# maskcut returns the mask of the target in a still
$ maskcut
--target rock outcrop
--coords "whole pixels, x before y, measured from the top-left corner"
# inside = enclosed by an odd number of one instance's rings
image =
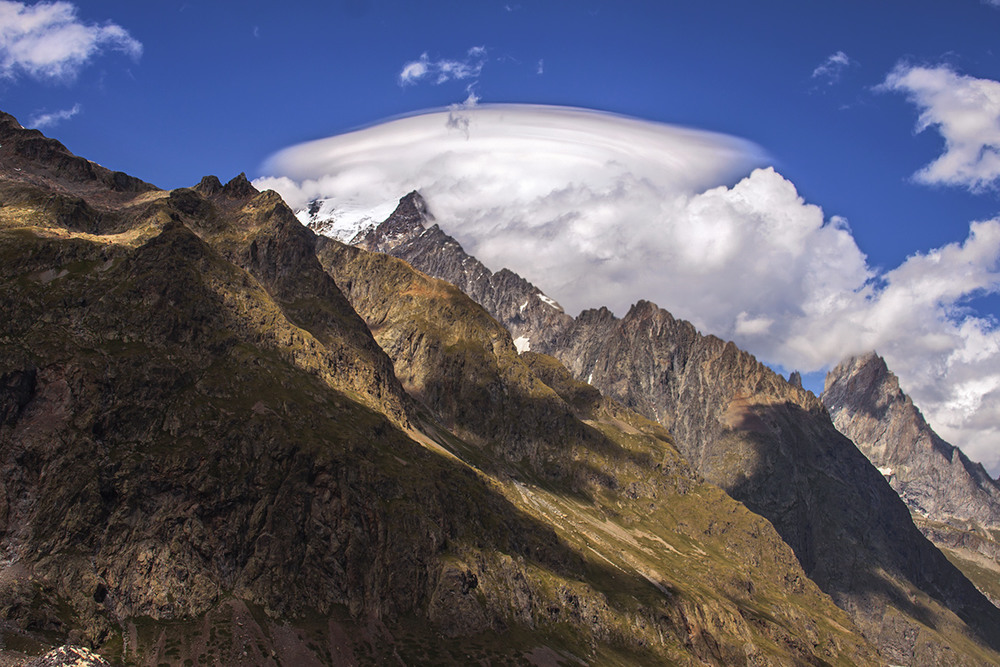
[[[901,390],[898,380],[879,355],[870,353],[844,360],[827,375],[822,399],[838,429],[852,440],[880,471],[914,514],[919,528],[936,544],[948,553],[996,604],[1000,600],[1000,483],[993,479],[980,464],[974,463],[959,449],[941,439],[932,429],[909,397]]]
[[[988,529],[1000,529],[1000,484],[990,476],[980,464],[973,463],[960,449],[944,441],[933,431],[912,401],[901,389],[897,378],[876,353],[845,359],[827,375],[822,399],[838,429],[852,440],[882,473],[912,511],[939,522],[972,521]]]
[[[394,362],[403,384],[438,420],[463,437],[464,444],[452,452],[502,484],[506,479],[513,501],[551,525],[567,543],[624,573],[633,573],[667,596],[658,601],[664,617],[657,621],[642,595],[635,613],[627,615],[605,588],[576,585],[576,594],[591,611],[569,617],[570,625],[598,623],[591,630],[599,635],[620,627],[625,616],[687,646],[700,660],[727,664],[770,660],[759,647],[778,643],[777,654],[808,662],[828,657],[826,652],[858,651],[805,619],[836,618],[832,603],[805,577],[793,555],[772,527],[701,479],[681,457],[665,429],[601,395],[594,387],[577,380],[554,358],[531,352],[517,353],[507,330],[453,286],[418,273],[401,260],[328,241],[320,243],[320,258]],[[491,582],[490,571],[470,569],[475,581]],[[649,551],[636,547],[649,540],[661,546]],[[766,620],[757,616],[762,603],[771,609]],[[705,598],[703,582],[716,590]],[[692,638],[690,623],[696,623],[698,638]],[[808,642],[795,635],[806,631]]]
[[[458,242],[440,229],[419,192],[411,192],[400,200],[399,205],[392,215],[380,225],[357,236],[350,244],[375,252],[384,253],[404,260],[421,271],[455,285],[505,326],[521,349],[546,349],[551,343],[552,336],[573,321],[557,303],[528,281],[505,268],[493,273],[477,259],[466,253]]]

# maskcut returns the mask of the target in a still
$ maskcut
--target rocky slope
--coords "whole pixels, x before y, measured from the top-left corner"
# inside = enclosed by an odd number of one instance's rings
[[[463,437],[449,451],[493,479],[514,503],[555,528],[560,537],[582,552],[589,568],[609,564],[619,572],[635,573],[655,588],[640,596],[631,584],[617,594],[590,579],[582,594],[612,629],[622,623],[646,625],[685,644],[699,659],[729,664],[791,659],[810,662],[847,651],[842,634],[830,630],[848,621],[846,615],[830,625],[824,620],[838,615],[830,601],[805,577],[791,552],[771,527],[694,474],[662,427],[605,398],[591,386],[575,380],[556,359],[533,353],[517,354],[507,330],[452,285],[422,275],[400,260],[327,241],[320,243],[319,256],[392,359],[405,388],[439,421]],[[697,617],[697,637],[665,620]],[[648,592],[663,594],[655,614],[648,606]],[[480,581],[489,580],[489,571],[473,570]],[[627,607],[635,608],[631,621],[621,616]],[[873,660],[856,651],[850,660]]]
[[[827,375],[822,399],[838,429],[850,438],[880,470],[900,496],[914,512],[940,522],[973,521],[987,529],[1000,529],[1000,483],[990,477],[983,467],[970,461],[961,450],[942,440],[931,428],[908,396],[902,392],[896,377],[877,354],[870,353],[843,361]]]
[[[845,360],[828,374],[822,399],[838,429],[852,440],[880,471],[914,514],[922,531],[954,560],[970,567],[963,567],[994,601],[1000,600],[997,589],[1000,576],[1000,484],[990,477],[983,467],[970,461],[961,450],[942,440],[931,428],[911,400],[900,388],[898,380],[878,354],[870,353]],[[977,567],[993,573],[989,575],[976,574]]]
[[[531,348],[557,357],[574,376],[670,430],[680,451],[700,474],[770,520],[795,553],[806,573],[843,608],[892,662],[899,664],[933,664],[946,660],[967,664],[990,664],[1000,646],[1000,614],[916,529],[904,504],[855,446],[835,429],[818,398],[789,383],[731,344],[700,333],[652,304],[640,302],[621,320],[605,309],[586,311],[574,319],[555,309],[539,309],[530,296],[540,291],[508,272],[490,273],[434,225],[418,195],[410,194],[387,221],[354,243],[402,257],[419,269],[451,282],[476,299],[515,336],[530,340]]]
[[[509,334],[461,293],[390,258],[317,241],[273,192],[257,193],[242,175],[224,185],[210,176],[193,188],[167,192],[97,167],[4,115],[0,117],[0,477],[0,656],[13,662],[66,642],[89,645],[114,661],[141,664],[591,663],[596,664],[877,664],[882,659],[843,612],[809,580],[771,525],[692,472],[663,428],[602,397],[547,356],[517,354]]]

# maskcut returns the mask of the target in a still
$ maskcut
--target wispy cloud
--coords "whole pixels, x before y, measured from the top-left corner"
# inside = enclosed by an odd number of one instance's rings
[[[886,78],[878,89],[904,93],[920,112],[916,128],[919,133],[932,127],[937,129],[945,141],[945,149],[942,155],[915,173],[914,178],[921,183],[961,186],[977,191],[996,186],[1000,180],[1000,82],[963,75],[946,66],[929,67],[899,64]]]
[[[0,76],[12,79],[22,73],[37,79],[73,79],[84,65],[105,50],[120,51],[136,59],[142,54],[142,45],[120,26],[110,22],[100,25],[83,23],[77,18],[77,7],[68,2],[40,2],[32,5],[6,0],[0,0]]]
[[[464,59],[442,59],[432,60],[425,51],[417,60],[406,63],[401,70],[398,79],[401,86],[411,85],[425,81],[429,81],[435,84],[441,84],[451,80],[462,80],[479,77],[486,61],[487,51],[484,46],[474,46],[468,50]]]
[[[853,63],[844,51],[838,51],[831,55],[813,70],[811,77],[829,85],[833,85],[840,81],[844,70]]]
[[[76,104],[70,109],[47,113],[43,113],[36,115],[29,119],[28,126],[38,129],[43,129],[53,127],[64,121],[69,119],[78,114],[81,110],[80,104]]]
[[[917,254],[889,272],[870,266],[845,220],[804,201],[793,184],[772,169],[749,170],[764,161],[759,149],[732,138],[575,109],[505,105],[480,105],[461,111],[463,126],[452,122],[454,111],[405,118],[358,132],[286,149],[264,168],[276,178],[260,179],[257,186],[277,189],[294,206],[303,207],[314,198],[333,198],[338,209],[373,210],[415,188],[422,191],[441,226],[493,269],[509,267],[537,284],[571,312],[605,304],[621,315],[639,298],[650,299],[708,332],[732,339],[768,362],[805,371],[826,369],[847,355],[877,348],[939,431],[995,471],[1000,467],[1000,334],[996,322],[964,309],[970,298],[1000,290],[1000,219],[972,223],[966,240]]]
[[[542,75],[544,72],[544,59],[540,59],[538,62],[536,72],[538,75]]]

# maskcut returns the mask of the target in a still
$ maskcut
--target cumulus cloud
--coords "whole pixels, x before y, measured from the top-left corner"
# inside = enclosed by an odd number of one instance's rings
[[[100,25],[83,23],[78,19],[76,6],[67,2],[42,2],[32,5],[6,0],[0,0],[0,76],[12,79],[22,73],[38,79],[72,79],[87,62],[106,49],[125,53],[136,59],[142,54],[142,45],[122,27],[110,22]]]
[[[293,207],[303,208],[315,198],[330,199],[338,209],[359,218],[384,219],[400,196],[416,188],[423,193],[442,228],[494,270],[507,266],[538,285],[572,313],[605,304],[621,316],[637,299],[650,299],[707,332],[731,339],[769,363],[810,372],[827,368],[847,355],[877,348],[940,433],[995,470],[1000,468],[994,425],[1000,424],[1000,333],[995,322],[966,308],[970,298],[1000,290],[1000,219],[975,222],[964,241],[917,254],[887,273],[871,267],[855,241],[847,221],[803,200],[792,183],[769,167],[759,148],[734,138],[577,109],[512,105],[482,105],[460,110],[466,124],[456,128],[451,110],[396,120],[364,130],[286,149],[272,158],[262,170],[275,176],[254,181],[256,186],[277,189]]]
[[[82,110],[80,104],[76,104],[70,109],[47,113],[43,113],[33,116],[28,123],[29,126],[37,129],[43,129],[53,127],[61,122],[69,119],[76,115]]]
[[[822,63],[813,70],[811,77],[823,81],[828,85],[832,85],[839,82],[844,70],[853,63],[844,51],[838,51],[831,55]]]
[[[399,82],[401,86],[411,85],[428,80],[436,84],[441,84],[451,80],[461,80],[479,77],[486,60],[487,52],[485,46],[474,46],[468,50],[465,58],[460,60],[450,59],[444,59],[432,60],[425,51],[417,60],[406,63],[399,74]]]
[[[1000,82],[958,74],[948,66],[927,67],[899,64],[886,78],[880,89],[904,93],[920,110],[916,131],[920,132],[935,127],[945,140],[944,153],[914,174],[916,180],[923,183],[963,186],[975,191],[996,186],[1000,175]]]

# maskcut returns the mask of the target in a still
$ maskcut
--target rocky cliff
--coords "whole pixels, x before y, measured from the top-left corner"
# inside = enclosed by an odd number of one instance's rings
[[[557,303],[528,281],[505,268],[493,273],[477,259],[467,254],[458,242],[440,229],[419,192],[411,192],[400,200],[398,207],[388,219],[374,228],[359,234],[350,244],[375,252],[385,253],[404,260],[421,271],[455,285],[505,326],[521,350],[547,348],[551,342],[551,337],[573,320]]]
[[[845,359],[828,374],[822,398],[837,428],[851,439],[881,472],[917,518],[917,524],[929,538],[945,550],[995,602],[1000,600],[997,582],[1000,576],[1000,485],[981,466],[970,461],[961,450],[944,441],[932,430],[910,398],[902,391],[896,377],[876,353]]]
[[[449,281],[475,298],[516,337],[530,340],[531,348],[559,359],[576,378],[669,429],[679,450],[700,474],[770,520],[795,553],[806,573],[843,608],[893,663],[930,664],[948,660],[969,664],[989,664],[1000,645],[1000,614],[915,527],[904,504],[856,447],[836,430],[818,398],[789,383],[731,344],[701,333],[651,303],[639,302],[621,320],[605,309],[586,311],[574,319],[556,309],[537,310],[531,296],[541,291],[509,272],[490,273],[434,224],[418,195],[410,194],[386,223],[354,240],[364,246],[405,258],[419,269]]]
[[[694,474],[662,427],[602,396],[594,387],[576,380],[555,358],[529,352],[518,354],[507,331],[454,286],[418,273],[403,261],[329,241],[321,242],[319,256],[392,359],[404,386],[438,421],[462,436],[462,443],[447,446],[451,453],[495,480],[513,502],[556,529],[559,536],[582,553],[589,567],[608,565],[654,586],[643,595],[631,584],[617,594],[590,579],[581,592],[604,626],[613,629],[625,624],[657,627],[662,637],[675,637],[700,659],[731,664],[786,659],[811,661],[849,650],[827,620],[838,616],[828,598],[805,577],[794,557],[773,528]],[[659,613],[649,607],[649,592],[658,598]],[[489,571],[472,569],[480,581],[489,581]],[[853,660],[870,661],[855,646]],[[678,618],[702,619],[675,626]]]
[[[970,461],[961,450],[942,440],[930,427],[912,401],[900,388],[898,380],[878,354],[870,353],[843,361],[827,375],[822,399],[838,429],[850,438],[880,470],[900,496],[914,512],[940,522],[973,521],[987,529],[1000,529],[1000,484],[989,476],[983,467]]]

